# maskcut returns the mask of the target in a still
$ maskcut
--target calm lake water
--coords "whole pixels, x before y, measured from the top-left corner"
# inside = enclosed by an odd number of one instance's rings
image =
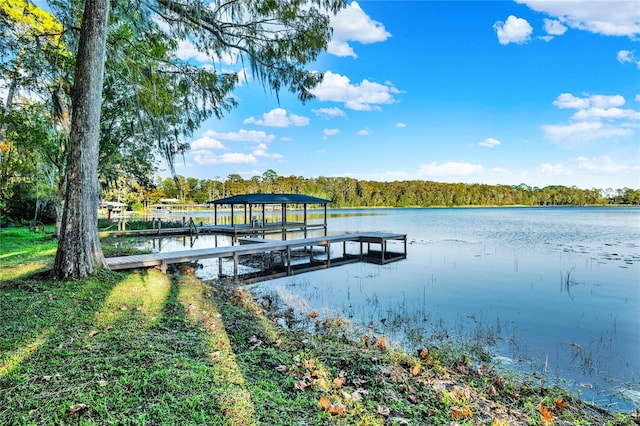
[[[314,310],[321,315],[342,316],[360,325],[368,332],[381,334],[411,351],[418,347],[456,342],[471,347],[481,345],[501,366],[558,384],[601,406],[617,410],[631,410],[640,407],[640,208],[575,207],[559,208],[522,208],[329,210],[328,234],[362,231],[378,231],[408,234],[408,259],[382,266],[359,263],[254,284],[249,287],[257,294],[269,293],[281,303],[290,305],[302,316]],[[194,242],[187,239],[162,239],[161,251],[231,244],[228,237],[199,236]],[[205,262],[198,273],[203,279],[217,278],[218,262]],[[146,242],[157,248],[161,242]]]

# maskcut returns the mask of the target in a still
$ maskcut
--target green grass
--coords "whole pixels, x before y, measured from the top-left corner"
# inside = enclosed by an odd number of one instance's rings
[[[84,424],[156,425],[281,425],[484,424],[543,424],[539,406],[548,407],[562,424],[635,424],[631,415],[602,413],[555,388],[545,389],[517,382],[490,369],[480,371],[470,365],[467,358],[434,349],[414,356],[387,347],[384,341],[370,336],[353,341],[345,325],[338,320],[282,311],[264,298],[257,299],[242,288],[225,283],[203,284],[186,269],[167,276],[155,270],[121,273],[102,271],[87,280],[55,281],[43,272],[51,265],[56,243],[44,235],[15,230],[2,230],[0,252],[0,424],[15,425]],[[555,403],[558,398],[568,406],[560,410]]]

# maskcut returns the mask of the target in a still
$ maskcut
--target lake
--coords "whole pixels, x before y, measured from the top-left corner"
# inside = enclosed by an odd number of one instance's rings
[[[612,207],[534,207],[530,208],[381,209],[351,209],[329,210],[328,234],[362,231],[377,231],[408,234],[407,259],[386,265],[357,263],[249,285],[256,294],[268,293],[281,303],[290,305],[302,316],[314,310],[321,315],[343,317],[358,324],[368,332],[380,334],[411,352],[419,347],[455,343],[472,348],[482,347],[500,365],[529,376],[557,384],[602,407],[627,411],[640,407],[640,208]],[[162,250],[182,250],[186,246],[231,245],[229,237],[199,236],[194,242],[188,239],[162,239]],[[204,261],[197,273],[205,280],[217,277],[217,261]],[[161,245],[159,241],[148,242],[157,248]]]

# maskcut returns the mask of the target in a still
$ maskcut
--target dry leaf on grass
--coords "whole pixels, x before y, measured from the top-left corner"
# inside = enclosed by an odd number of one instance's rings
[[[555,405],[557,410],[561,413],[568,407],[567,403],[562,399],[564,398],[558,398],[556,399],[555,400]]]
[[[67,415],[72,415],[77,413],[79,414],[83,412],[89,408],[89,406],[85,404],[81,403],[79,403],[71,406],[66,412]]]
[[[550,409],[541,403],[538,407],[538,410],[541,416],[542,421],[544,425],[548,426],[553,424],[554,422],[554,417],[552,413],[551,409]]]
[[[381,404],[382,405],[378,405],[377,409],[377,413],[382,416],[387,417],[390,415],[390,408],[386,406]]]
[[[327,410],[329,414],[343,415],[346,411],[346,407],[344,404],[340,403],[336,403],[329,406],[328,410]]]
[[[322,409],[327,410],[331,404],[329,398],[325,396],[322,396],[320,399],[318,404]]]
[[[420,374],[421,370],[421,366],[420,364],[416,364],[410,368],[410,372],[412,376],[416,376]]]

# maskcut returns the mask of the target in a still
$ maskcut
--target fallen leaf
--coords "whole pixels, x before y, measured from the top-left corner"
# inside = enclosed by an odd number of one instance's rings
[[[318,317],[318,313],[315,311],[313,311],[309,313],[309,317],[313,319],[313,318],[317,318]]]
[[[594,386],[592,384],[588,383],[581,383],[580,386],[584,388],[590,389]]]
[[[385,350],[387,347],[387,342],[385,337],[383,336],[382,336],[378,339],[377,344],[377,345],[381,350]]]
[[[542,421],[546,426],[552,425],[554,421],[554,417],[551,410],[547,407],[541,403],[538,407],[538,410],[541,416]]]
[[[294,388],[295,390],[304,391],[310,386],[308,383],[303,380],[301,380],[294,383]]]
[[[410,372],[412,376],[416,376],[420,374],[421,369],[421,365],[420,364],[416,364],[410,368]]]
[[[346,411],[346,407],[345,405],[341,403],[337,403],[329,406],[328,411],[331,414],[343,415]]]
[[[248,342],[250,349],[254,349],[262,344],[262,341],[257,338],[257,336],[253,335],[248,340]]]
[[[357,379],[353,379],[352,382],[355,386],[360,386],[368,383],[367,380],[356,378]]]
[[[320,399],[318,405],[323,409],[327,411],[331,404],[329,398],[325,396],[322,396]]]
[[[564,398],[558,398],[556,399],[555,400],[555,405],[557,410],[561,413],[568,407],[567,403],[562,399]]]
[[[333,384],[338,388],[340,388],[346,383],[346,379],[343,377],[338,377],[333,380]]]
[[[457,419],[462,417],[463,415],[462,411],[460,408],[456,407],[451,407],[451,417]]]
[[[362,400],[363,396],[362,395],[359,391],[355,391],[351,393],[351,399],[355,402]]]
[[[80,403],[71,406],[66,412],[67,415],[72,415],[78,413],[80,413],[88,409],[89,407],[88,405]]]
[[[97,330],[93,330],[89,332],[88,337],[92,337],[96,335],[98,332]]]
[[[387,417],[390,415],[390,408],[384,405],[380,404],[377,408],[377,413],[382,416]]]
[[[98,380],[98,384],[100,387],[104,387],[107,386],[108,382],[109,381],[104,380],[100,380],[99,382]]]
[[[427,358],[428,356],[428,349],[426,348],[421,348],[416,352],[418,352],[418,356],[423,359]]]
[[[183,366],[183,365],[182,361],[178,361],[175,365],[176,368],[182,368]]]
[[[277,365],[279,366],[275,367],[276,371],[278,371],[280,373],[286,373],[289,369],[289,367],[285,365]]]
[[[488,389],[487,394],[492,397],[498,396],[497,395],[497,391],[493,385],[491,385]]]

